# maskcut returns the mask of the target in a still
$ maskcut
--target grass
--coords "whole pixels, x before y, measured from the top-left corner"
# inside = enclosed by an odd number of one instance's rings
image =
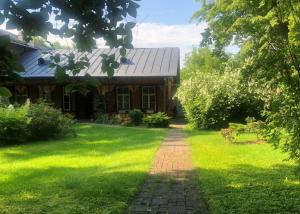
[[[288,157],[278,150],[274,150],[270,145],[265,143],[259,144],[247,144],[243,143],[235,144],[226,143],[219,133],[214,131],[195,131],[189,130],[189,141],[192,147],[194,165],[198,173],[200,188],[210,207],[212,213],[300,213],[300,176],[295,173],[296,166],[292,162],[282,161]],[[243,136],[237,141],[242,142],[249,141],[249,136]]]
[[[141,185],[148,171],[154,155],[165,134],[165,130],[159,129],[132,128],[120,127],[107,127],[100,125],[82,124],[77,126],[78,137],[42,142],[38,142],[4,148],[0,148],[0,213],[115,213],[125,212],[128,204]]]

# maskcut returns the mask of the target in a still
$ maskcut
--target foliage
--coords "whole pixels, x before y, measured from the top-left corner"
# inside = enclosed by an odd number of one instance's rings
[[[270,144],[228,144],[220,135],[218,131],[197,131],[193,130],[189,134],[188,140],[191,146],[194,167],[197,169],[198,179],[201,191],[201,196],[207,199],[211,213],[298,213],[300,209],[300,202],[297,198],[300,193],[300,185],[299,175],[295,175],[296,165],[291,161],[282,161],[287,158],[286,154],[274,149]],[[255,140],[255,136],[251,140]]]
[[[248,116],[258,116],[261,109],[261,102],[257,94],[249,90],[248,83],[243,81],[243,79],[238,68],[240,62],[238,56],[227,59],[216,56],[213,52],[206,48],[201,48],[198,50],[194,50],[191,55],[187,57],[187,62],[186,66],[183,70],[181,84],[178,90],[177,95],[181,102],[185,111],[188,120],[194,127],[199,129],[204,128],[212,128],[214,129],[226,127],[230,121],[235,120],[239,122],[243,121]]]
[[[30,135],[30,131],[28,125],[31,122],[27,115],[28,114],[29,106],[29,102],[26,103],[26,104],[20,107],[16,107],[16,108],[11,105],[7,107],[0,107],[0,144],[14,144],[26,141]]]
[[[6,21],[6,29],[18,29],[23,35],[24,40],[28,42],[34,37],[40,36],[46,40],[49,33],[62,38],[71,38],[79,51],[87,51],[91,52],[96,46],[96,39],[102,38],[106,41],[106,45],[112,48],[117,48],[121,47],[121,57],[126,57],[126,49],[132,48],[132,29],[136,23],[126,21],[130,18],[136,18],[138,5],[135,0],[118,0],[114,1],[106,0],[96,0],[92,1],[78,0],[74,0],[63,2],[52,0],[29,1],[25,0],[8,0],[0,2],[0,25]],[[116,56],[104,54],[103,57],[102,69],[107,73],[109,77],[113,76],[115,69],[119,66],[116,60]],[[13,70],[12,65],[19,65],[18,60],[12,57],[10,52],[0,47],[2,53],[0,55],[4,57],[3,66],[8,68],[7,73],[11,78]],[[70,68],[71,64],[66,67],[66,69],[57,62],[54,63],[57,65],[56,70],[57,74],[63,72],[68,76],[68,68]],[[88,86],[82,91],[85,95]],[[0,85],[5,83],[0,79]],[[71,82],[70,87],[75,85]],[[85,63],[88,63],[85,57]],[[52,20],[56,20],[54,24]],[[82,85],[78,88],[82,89]],[[78,90],[76,86],[74,90]],[[90,83],[87,80],[86,84]],[[89,75],[87,78],[90,79]]]
[[[10,40],[8,36],[0,36],[0,96],[5,97],[9,97],[11,96],[11,92],[4,86],[4,83],[8,81],[16,81],[16,82],[20,81],[20,76],[15,72],[20,71],[24,68],[19,64],[18,59],[19,59],[17,55],[11,52],[8,45]],[[0,18],[1,20],[1,16],[0,14]]]
[[[208,74],[213,73],[211,72],[220,74],[224,72],[226,59],[217,56],[213,54],[211,50],[207,48],[193,48],[192,52],[188,54],[185,58],[185,66],[182,68],[180,78],[181,76],[181,80],[187,80],[198,75],[200,73],[204,73]]]
[[[259,121],[252,117],[248,117],[247,119],[246,117],[246,124],[234,123],[229,123],[229,127],[227,128],[221,129],[221,135],[229,142],[234,143],[232,142],[237,142],[237,140],[239,137],[239,136],[247,134],[254,134],[256,137],[256,141],[262,139],[262,131],[265,125],[265,122]]]
[[[169,127],[171,119],[171,118],[164,113],[163,112],[160,112],[146,116],[143,120],[143,121],[149,128],[153,127],[158,128],[165,128]]]
[[[94,124],[76,124],[75,129],[78,137],[70,137],[58,140],[42,141],[0,149],[0,193],[1,197],[0,204],[0,213],[43,213],[46,209],[48,213],[110,213],[117,214],[126,213],[128,205],[133,197],[138,193],[147,175],[155,154],[167,131],[160,129],[155,130],[144,128],[110,127]]]
[[[264,100],[266,112],[266,136],[269,142],[289,152],[290,156],[300,164],[300,119],[299,121],[300,103],[299,95],[300,89],[300,35],[299,31],[300,25],[300,2],[292,0],[280,0],[276,1],[258,0],[253,1],[235,0],[224,0],[212,1],[202,0],[202,6],[200,10],[195,13],[194,18],[207,22],[209,26],[203,35],[204,39],[202,45],[212,47],[215,53],[222,53],[227,45],[234,43],[241,47],[241,57],[242,63],[240,67],[244,78],[252,81]]]
[[[117,125],[121,124],[123,120],[121,116],[118,114],[114,115],[110,115],[106,113],[102,113],[101,115],[100,113],[96,120],[96,123],[103,124],[113,125]]]
[[[130,119],[130,121],[133,125],[137,126],[141,124],[143,120],[144,114],[143,116],[143,112],[139,109],[134,109],[130,111],[128,115]]]
[[[92,87],[96,88],[101,82],[97,79],[92,77],[90,74],[86,73],[83,78],[76,78],[82,70],[87,69],[90,65],[88,60],[87,55],[82,56],[78,59],[76,59],[75,54],[72,52],[67,54],[63,54],[67,63],[63,64],[60,64],[61,60],[60,54],[55,54],[50,57],[53,62],[48,66],[53,67],[56,69],[55,76],[58,82],[65,85],[65,90],[67,94],[71,93],[78,92],[85,96],[86,96]]]
[[[40,101],[39,103],[31,105],[29,111],[28,116],[30,119],[29,128],[31,137],[35,139],[44,139],[65,136],[70,134],[74,134],[73,125],[74,127],[74,121],[70,115],[65,115],[58,109],[56,109],[46,102]]]
[[[224,128],[223,130],[222,128],[220,132],[224,139],[229,142],[232,143],[235,141],[235,138],[233,134],[233,130],[230,128]]]
[[[10,105],[9,98],[8,97],[4,97],[0,96],[0,107],[6,107]]]

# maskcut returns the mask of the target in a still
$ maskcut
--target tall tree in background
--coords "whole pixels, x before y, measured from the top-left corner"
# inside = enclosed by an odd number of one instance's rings
[[[216,54],[222,54],[226,46],[235,43],[241,47],[241,55],[243,62],[241,69],[245,78],[252,79],[260,89],[262,95],[266,101],[265,112],[264,112],[267,117],[267,123],[265,137],[276,146],[281,146],[285,151],[289,152],[290,156],[300,164],[300,65],[300,1],[296,0],[254,0],[250,1],[244,0],[201,0],[202,4],[201,9],[194,14],[194,19],[208,22],[209,26],[203,34],[204,37],[202,45],[211,47]]]
[[[0,24],[6,23],[6,29],[16,29],[22,33],[25,41],[30,41],[34,37],[39,36],[46,39],[49,33],[65,38],[71,38],[76,47],[79,51],[91,51],[96,45],[96,39],[103,38],[109,48],[117,48],[121,47],[120,55],[124,58],[126,54],[126,48],[132,48],[132,34],[131,29],[135,26],[134,22],[126,21],[137,16],[138,0],[94,0],[90,1],[84,0],[5,0],[0,2]],[[3,86],[5,80],[14,71],[23,70],[18,66],[13,66],[17,63],[17,59],[10,54],[5,45],[6,40],[1,38],[0,45],[1,50],[0,65],[0,91],[1,95],[7,95],[7,91]],[[84,68],[90,65],[84,57],[77,63],[74,59],[72,54],[68,57],[70,62],[69,66],[59,67],[60,56],[57,55],[53,57],[57,71],[67,73],[71,72],[77,74]],[[110,76],[114,75],[114,71],[119,65],[114,55],[103,55],[102,69]],[[87,74],[87,80],[92,79]],[[72,69],[68,71],[65,69]]]

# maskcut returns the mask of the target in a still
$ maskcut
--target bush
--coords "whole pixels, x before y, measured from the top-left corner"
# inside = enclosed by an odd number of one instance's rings
[[[223,128],[225,129],[221,129],[221,131],[220,131],[222,136],[224,136],[222,137],[226,139],[225,140],[231,143],[235,142],[235,137],[233,133],[233,130],[230,128]]]
[[[23,142],[27,140],[29,136],[29,130],[28,125],[30,121],[28,117],[27,116],[29,108],[29,103],[27,103],[21,107],[16,108],[11,105],[8,107],[1,107],[0,110],[0,144],[13,144]]]
[[[130,119],[130,121],[133,125],[137,126],[141,124],[143,120],[143,112],[141,110],[137,109],[134,109],[130,111],[128,115]]]
[[[74,121],[70,115],[64,115],[60,110],[56,109],[49,104],[44,102],[39,102],[39,103],[31,105],[28,115],[30,119],[29,127],[30,133],[32,138],[37,139],[41,139],[64,136],[70,134],[74,134],[74,128],[73,130]]]
[[[229,142],[236,142],[237,137],[244,134],[256,134],[256,136],[258,140],[261,139],[261,130],[264,125],[264,122],[260,121],[258,121],[254,118],[252,117],[248,117],[246,120],[246,124],[233,123],[229,123],[229,128],[225,128],[220,131],[222,136]]]
[[[162,112],[158,112],[158,113],[150,115],[144,118],[144,123],[147,124],[148,127],[162,128],[166,128],[169,127],[171,118],[164,113]]]
[[[190,57],[187,57],[187,65],[183,70],[183,74],[181,77],[181,83],[177,91],[177,95],[184,109],[187,118],[193,127],[199,129],[215,129],[226,128],[230,122],[243,122],[247,116],[253,116],[257,117],[262,109],[263,103],[258,92],[250,89],[249,85],[254,83],[244,81],[244,78],[241,74],[240,70],[236,67],[239,63],[238,59],[228,57],[228,59],[216,56],[214,53],[206,49],[201,49],[197,51],[193,51]]]
[[[97,118],[95,122],[100,124],[117,125],[122,123],[122,118],[121,116],[117,114],[117,115],[110,116],[109,114],[100,114]]]

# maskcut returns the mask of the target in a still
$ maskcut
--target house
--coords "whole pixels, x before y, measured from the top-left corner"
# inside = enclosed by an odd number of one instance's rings
[[[176,106],[173,99],[179,81],[180,59],[180,52],[179,48],[139,48],[127,50],[126,59],[115,72],[114,76],[110,79],[101,69],[101,54],[115,54],[119,62],[120,56],[119,49],[95,49],[90,53],[86,53],[90,63],[90,67],[80,72],[79,79],[87,73],[99,79],[101,83],[98,88],[93,88],[85,97],[79,93],[65,94],[64,85],[57,83],[54,76],[55,70],[49,67],[49,53],[46,53],[41,50],[31,47],[26,51],[21,53],[20,61],[25,70],[20,74],[24,79],[23,83],[18,85],[10,84],[9,87],[13,95],[11,102],[23,103],[28,97],[32,102],[36,102],[39,98],[50,100],[59,108],[64,112],[73,114],[77,119],[86,119],[93,118],[97,113],[122,114],[127,114],[130,109],[140,109],[148,114],[161,111],[174,116]],[[63,54],[75,51],[69,50],[55,50],[55,53]],[[80,57],[83,53],[75,53],[76,57]]]

